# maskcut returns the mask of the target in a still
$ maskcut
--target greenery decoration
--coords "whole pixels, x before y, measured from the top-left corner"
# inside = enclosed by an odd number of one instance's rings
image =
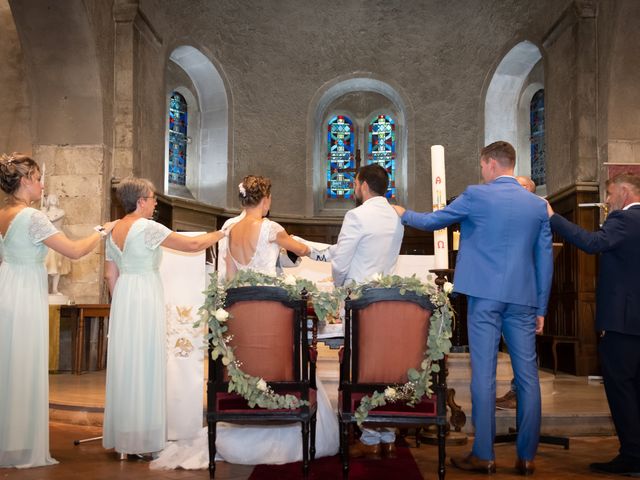
[[[331,292],[319,292],[312,282],[291,275],[279,276],[272,276],[249,270],[241,270],[229,281],[223,284],[218,281],[217,272],[212,274],[210,286],[206,291],[206,301],[199,311],[200,319],[195,326],[199,326],[203,320],[209,326],[210,332],[205,338],[212,343],[213,347],[211,354],[214,361],[220,356],[230,378],[228,392],[234,392],[245,398],[251,408],[256,406],[269,409],[294,409],[309,403],[290,395],[278,395],[263,378],[252,376],[242,370],[242,363],[234,356],[234,348],[228,344],[232,336],[227,334],[228,328],[226,324],[232,316],[224,308],[227,289],[249,286],[273,286],[283,288],[292,300],[299,299],[303,289],[308,293],[318,316],[322,320],[339,314],[340,307],[346,296],[346,289],[338,288]]]
[[[370,396],[365,396],[361,399],[360,404],[355,413],[356,422],[360,427],[366,420],[370,410],[391,403],[402,401],[411,406],[415,406],[424,395],[431,396],[433,392],[431,388],[432,384],[432,374],[438,372],[440,368],[437,362],[450,352],[451,346],[452,325],[454,318],[454,313],[448,295],[453,291],[453,284],[446,282],[441,290],[432,285],[421,282],[415,275],[408,277],[375,275],[371,281],[355,286],[351,293],[351,299],[357,299],[365,290],[373,288],[399,288],[400,294],[412,292],[418,295],[428,297],[435,308],[431,316],[425,355],[419,370],[412,368],[407,371],[408,381],[402,385],[395,385],[387,386],[383,392],[376,391]]]
[[[242,370],[242,363],[234,356],[234,348],[228,344],[232,336],[227,334],[228,328],[226,324],[232,317],[224,308],[227,289],[249,286],[273,286],[283,288],[291,299],[299,299],[302,291],[307,292],[320,321],[337,318],[349,289],[351,298],[357,298],[368,288],[399,288],[401,294],[410,291],[418,295],[428,296],[436,308],[431,317],[427,349],[420,370],[408,369],[409,381],[403,385],[388,386],[384,392],[375,392],[370,396],[363,397],[355,415],[359,426],[365,421],[371,409],[397,401],[404,401],[409,405],[415,405],[425,394],[431,396],[431,374],[440,370],[437,361],[451,350],[450,336],[454,314],[448,296],[454,286],[447,281],[442,291],[422,282],[414,276],[408,277],[375,275],[371,281],[363,284],[353,284],[346,288],[336,288],[331,292],[319,291],[312,282],[291,275],[273,276],[249,270],[241,270],[229,281],[223,284],[218,281],[217,272],[212,274],[204,305],[199,309],[200,319],[195,326],[199,326],[204,320],[211,331],[205,338],[211,341],[213,347],[211,355],[215,361],[220,356],[229,376],[229,392],[234,392],[246,399],[250,407],[258,407],[270,409],[294,409],[309,403],[290,395],[278,395],[263,378],[252,376]]]

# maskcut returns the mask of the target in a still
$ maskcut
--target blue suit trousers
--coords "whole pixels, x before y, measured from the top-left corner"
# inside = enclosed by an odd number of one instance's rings
[[[471,386],[472,408],[472,419],[475,429],[475,436],[472,454],[481,459],[491,460],[495,458],[493,446],[496,434],[495,411],[497,354],[501,335],[503,335],[509,350],[515,378],[518,405],[517,420],[519,428],[516,447],[519,459],[534,460],[539,440],[541,417],[541,402],[537,363],[535,332],[536,320],[536,311],[535,307],[507,303],[476,297],[468,297],[468,331],[472,373]]]

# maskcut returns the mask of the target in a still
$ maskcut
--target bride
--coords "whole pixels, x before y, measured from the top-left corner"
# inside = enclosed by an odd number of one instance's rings
[[[219,261],[226,262],[226,279],[232,278],[237,271],[248,269],[275,276],[280,249],[284,248],[300,256],[309,255],[309,246],[295,240],[277,223],[265,218],[271,204],[271,181],[265,177],[248,175],[239,186],[239,197],[244,210],[244,214],[228,227],[229,234],[228,242],[220,242]],[[261,464],[283,464],[302,460],[300,425],[296,423],[274,426],[257,426],[237,425],[220,422],[217,426],[216,449],[216,460],[223,460],[230,463],[250,465]],[[152,469],[199,469],[208,467],[207,430],[205,426],[198,438],[190,440],[180,440],[169,445],[151,465]],[[331,456],[337,453],[339,444],[338,421],[322,383],[316,378],[318,403],[316,433],[316,457]]]

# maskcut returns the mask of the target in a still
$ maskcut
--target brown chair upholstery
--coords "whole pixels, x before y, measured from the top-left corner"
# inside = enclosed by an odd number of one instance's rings
[[[298,422],[302,423],[303,475],[308,475],[309,460],[315,457],[315,428],[316,418],[315,365],[310,360],[306,315],[306,299],[290,300],[287,292],[279,287],[243,287],[228,290],[225,307],[232,317],[227,324],[236,359],[242,362],[242,370],[250,375],[264,378],[277,394],[290,394],[307,401],[311,405],[293,409],[281,409],[271,410],[257,407],[251,408],[245,399],[234,393],[228,393],[228,376],[220,358],[215,361],[211,359],[212,344],[209,345],[209,376],[207,384],[207,415],[209,438],[209,465],[210,479],[215,477],[216,423],[220,421],[235,423],[277,423]]]
[[[344,474],[348,476],[349,466],[348,449],[349,425],[356,422],[355,413],[363,396],[370,395],[375,391],[383,392],[387,386],[402,385],[408,381],[407,372],[411,367],[419,371],[423,360],[429,331],[429,321],[434,307],[428,298],[406,291],[402,296],[397,288],[368,289],[357,299],[347,299],[345,306],[345,338],[341,361],[339,398],[338,405],[341,432],[340,443]],[[434,393],[430,398],[425,396],[413,407],[401,402],[391,403],[370,411],[365,425],[369,428],[380,426],[420,427],[429,424],[437,424],[438,432],[439,464],[438,469],[440,478],[444,478],[446,410],[446,385],[444,371],[444,359],[440,363],[441,373],[434,374],[432,389]]]

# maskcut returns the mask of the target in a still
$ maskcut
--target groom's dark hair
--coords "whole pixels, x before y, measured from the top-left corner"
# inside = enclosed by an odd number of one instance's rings
[[[385,195],[388,188],[389,180],[388,173],[384,168],[377,164],[369,164],[359,169],[356,177],[361,183],[366,182],[371,192],[380,196]]]

